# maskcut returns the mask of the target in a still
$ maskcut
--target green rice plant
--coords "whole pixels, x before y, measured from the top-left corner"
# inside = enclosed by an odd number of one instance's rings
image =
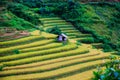
[[[45,21],[48,20],[46,21],[57,20],[61,20],[61,18],[57,17],[54,17],[50,18],[40,18],[41,21]]]
[[[67,28],[59,28],[63,31],[68,30],[75,30],[75,28],[71,27]]]
[[[61,26],[58,27],[65,28],[74,28],[73,25],[69,24],[65,24]]]
[[[72,28],[71,25],[57,25],[58,29],[59,28],[62,30],[70,29],[74,30],[75,29],[72,25]],[[56,25],[51,25],[53,26],[47,26],[44,28],[51,28],[56,26]]]
[[[44,24],[51,23],[63,23],[61,22],[66,23],[66,21],[61,19],[62,20],[51,20],[47,21],[49,20],[44,21]]]
[[[77,48],[77,46],[73,44],[72,46],[68,45],[61,47],[51,49],[40,51],[36,51],[23,53],[15,55],[11,55],[3,57],[0,58],[0,61],[5,61],[18,59],[27,57],[31,57],[41,55],[47,55],[47,54],[59,52],[66,51]]]
[[[61,32],[70,33],[76,33],[80,34],[81,33],[77,30],[65,30]]]
[[[83,37],[92,37],[92,35],[90,34],[80,34],[75,36],[78,38]]]
[[[44,24],[45,27],[48,26],[60,25],[65,25],[69,23],[52,23],[50,24]]]
[[[103,43],[93,43],[92,46],[96,48],[103,48]]]
[[[74,36],[78,34],[79,33],[65,33],[69,36]]]
[[[86,37],[79,40],[79,41],[83,43],[94,43],[94,38],[90,37]]]
[[[51,59],[52,59],[60,57],[73,55],[85,53],[89,52],[90,51],[84,48],[79,49],[81,50],[76,49],[78,50],[72,50],[65,52],[61,52],[53,54],[46,55],[42,56],[39,56],[28,58],[18,60],[6,62],[2,62],[1,64],[3,64],[7,66],[19,65],[22,64],[29,63],[33,62],[46,60]],[[63,49],[63,51],[64,51],[64,50]]]
[[[57,23],[64,24],[69,24],[67,22],[61,19],[62,20],[57,20],[45,21],[42,23],[47,24],[59,24]]]

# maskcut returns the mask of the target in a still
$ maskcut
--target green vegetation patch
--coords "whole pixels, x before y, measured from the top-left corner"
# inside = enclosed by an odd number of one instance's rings
[[[36,14],[33,12],[32,11],[29,7],[23,5],[18,3],[10,3],[7,7],[7,9],[13,13],[17,16],[26,20],[34,24],[36,24],[40,23],[39,18],[41,17],[37,14]]]
[[[7,11],[3,12],[1,15],[0,13],[0,17],[5,21],[3,21],[0,23],[0,27],[12,27],[18,30],[24,30],[34,28],[34,25],[31,23],[23,19],[16,16],[12,13]]]

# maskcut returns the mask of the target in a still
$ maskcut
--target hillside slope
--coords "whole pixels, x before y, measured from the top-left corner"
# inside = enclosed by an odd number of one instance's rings
[[[19,30],[24,30],[34,28],[34,25],[31,23],[27,21],[25,21],[25,20],[20,18],[16,16],[12,13],[8,11],[3,11],[2,13],[1,11],[0,17],[1,19],[0,28],[9,27],[15,28]]]
[[[109,57],[110,53],[104,53],[101,49],[97,49],[92,46],[93,45],[97,47],[101,48],[101,45],[109,40],[113,43],[117,44],[119,43],[119,19],[116,18],[119,17],[119,13],[115,6],[103,5],[104,3],[95,5],[97,4],[77,4],[78,8],[75,6],[71,7],[69,6],[68,8],[68,2],[67,4],[68,10],[66,7],[66,3],[56,4],[57,6],[50,5],[44,9],[48,10],[44,12],[47,14],[42,13],[42,18],[39,18],[40,16],[32,11],[33,10],[19,3],[14,3],[16,4],[9,5],[8,10],[6,10],[1,14],[0,15],[0,20],[3,21],[0,25],[1,28],[8,27],[16,28],[19,30],[26,30],[33,29],[36,24],[37,28],[38,29],[42,28],[41,27],[41,23],[42,21],[42,26],[43,30],[39,30],[32,31],[29,36],[22,38],[6,41],[0,42],[0,80],[27,80],[25,79],[33,80],[89,80],[93,75],[92,71],[93,72],[97,67],[99,65],[104,67],[105,63],[109,62]],[[65,42],[57,42],[56,39],[57,35],[52,34],[44,32],[42,31],[44,30],[45,31],[50,28],[54,28],[52,27],[56,26],[64,33],[68,36],[69,42],[63,43]],[[95,33],[99,34],[100,41],[96,41],[98,40],[95,35],[88,30],[90,29]],[[117,25],[111,25],[115,27],[110,28],[112,20],[116,23],[118,23]],[[51,13],[54,16],[61,16],[59,17],[51,17]],[[104,37],[108,39],[103,41]],[[117,16],[113,15],[113,14],[117,13]],[[88,43],[86,44],[81,44],[83,43]],[[32,6],[34,5],[30,5],[28,6]],[[104,46],[107,47],[109,46]]]
[[[4,42],[0,42],[0,45],[5,47],[0,49],[0,55],[3,57],[0,57],[0,64],[3,68],[2,67],[2,71],[0,71],[0,79],[3,80],[10,80],[17,79],[15,80],[24,79],[29,79],[50,80],[48,79],[56,80],[61,79],[59,80],[64,80],[63,78],[69,79],[69,77],[72,77],[71,80],[74,80],[74,75],[76,79],[77,80],[79,80],[80,77],[82,80],[90,79],[92,76],[92,72],[96,67],[98,65],[103,65],[105,60],[105,62],[106,62],[110,61],[108,59],[109,54],[105,54],[101,51],[96,49],[93,49],[92,46],[84,44],[83,44],[80,46],[70,42],[67,44],[66,45],[58,42],[55,42],[56,35],[49,34],[45,35],[44,32],[42,34],[38,35],[30,36],[25,38],[20,38],[22,39],[8,41]],[[86,78],[83,76],[82,75],[85,75],[87,73],[89,73],[89,77],[86,77]],[[19,53],[14,51],[17,50],[19,51]],[[6,47],[4,46],[7,45]],[[79,76],[76,75],[81,75]],[[9,47],[8,45],[9,43]]]
[[[84,4],[79,3],[75,2],[69,2],[67,3],[58,3],[61,5],[50,6],[49,7],[51,10],[51,7],[55,7],[56,6],[56,8],[50,12],[54,12],[57,15],[61,17],[67,21],[72,23],[79,31],[83,33],[92,34],[94,36],[95,42],[100,42],[104,43],[104,50],[107,51],[112,51],[112,49],[120,51],[118,50],[120,46],[119,44],[120,42],[120,35],[119,37],[120,31],[120,15],[119,17],[120,13],[120,9],[119,11],[120,3],[118,2],[114,3],[106,2],[93,2],[92,4],[92,2]]]

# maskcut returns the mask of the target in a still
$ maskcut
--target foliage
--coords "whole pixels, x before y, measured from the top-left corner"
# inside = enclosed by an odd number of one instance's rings
[[[8,0],[0,0],[0,5],[5,5],[7,1]]]
[[[3,67],[4,66],[0,66],[0,71],[2,71]]]
[[[119,14],[120,16],[120,10],[117,8],[120,7],[120,3],[118,2],[114,3],[106,2],[101,2],[103,3],[95,2],[97,3],[92,3],[93,6],[96,12],[96,14],[97,14],[102,18],[103,18],[104,21],[106,25],[106,29],[108,29],[104,35],[106,36],[104,37],[100,37],[102,38],[102,42],[105,44],[107,44],[112,48],[115,50],[119,49],[118,48],[119,36],[120,38],[119,33],[120,35],[119,31],[120,33],[120,26],[119,28],[120,23],[119,16],[120,18]],[[102,4],[102,8],[101,6]],[[113,11],[110,11],[111,10]],[[108,32],[110,33],[107,33]]]
[[[4,27],[2,28],[7,27],[5,28],[9,27],[7,28],[11,27],[9,28],[14,28],[18,30],[24,30],[34,28],[34,24],[31,23],[27,21],[16,16],[12,13],[8,11],[4,11],[4,12],[0,14],[0,17],[5,21],[1,21],[0,26],[0,27]]]
[[[92,34],[92,35],[94,38],[94,42],[99,42],[104,44],[108,44],[107,47],[109,44],[109,50],[108,48],[104,51],[108,51],[110,50],[111,52],[111,49],[117,50],[117,46],[114,40],[114,43],[113,40],[111,36],[111,35],[115,29],[119,30],[119,22],[120,24],[119,19],[119,12],[118,12],[113,15],[118,17],[115,18],[113,17],[110,22],[106,20],[105,22],[102,20],[104,16],[102,16],[98,14],[97,13],[96,9],[94,9],[91,5],[95,6],[93,7],[100,6],[102,8],[107,7],[105,6],[109,6],[112,10],[112,6],[115,10],[115,8],[118,9],[119,5],[119,4],[104,2],[98,2],[86,4],[82,4],[75,2],[71,2],[73,3],[66,2],[68,3],[62,3],[56,6],[55,10],[54,11],[55,14],[59,16],[60,16],[67,21],[71,22],[77,29],[83,33]],[[105,35],[101,35],[104,34],[101,30],[101,32],[94,29],[97,29],[97,25],[99,28],[101,25],[100,26],[96,24],[99,24],[97,23],[104,25],[103,27],[104,27],[109,30],[107,31],[106,31]],[[109,28],[108,27],[114,28],[111,31]],[[100,10],[103,12],[105,11]],[[109,15],[110,14],[106,15],[109,16]],[[94,26],[95,24],[96,26],[96,27]],[[109,35],[108,33],[109,31]],[[118,32],[119,34],[119,31]]]
[[[76,43],[79,47],[79,45],[83,45],[82,44],[78,39]]]
[[[20,53],[18,49],[12,51],[16,54],[19,54]]]
[[[85,39],[79,40],[83,43],[94,43],[94,38],[92,37],[86,37]]]
[[[33,12],[27,7],[21,4],[17,3],[10,3],[7,8],[7,9],[13,13],[17,16],[26,20],[34,24],[36,24],[40,23],[39,18],[40,18],[38,14],[36,14]]]
[[[43,6],[42,8],[41,6],[37,12],[43,16],[45,15],[48,16],[55,16],[53,12],[54,10],[54,8],[53,7]]]
[[[0,28],[0,34],[4,34],[6,31],[5,32],[4,28]]]
[[[108,44],[103,44],[103,48],[104,50],[103,51],[105,52],[112,51],[112,49],[110,45]]]
[[[11,26],[18,29],[18,30],[22,30],[34,28],[34,25],[30,23],[27,21],[24,20],[20,18],[15,17],[17,18],[12,18],[9,22],[10,26]]]
[[[108,63],[106,63],[106,69],[102,70],[99,66],[98,70],[93,72],[94,76],[95,77],[91,80],[100,80],[98,79],[103,80],[119,80],[120,79],[120,75],[118,74],[120,74],[119,70],[120,64],[119,66],[120,62],[119,58],[118,58],[114,56],[110,56],[111,61]]]
[[[117,27],[115,28],[120,27],[119,24],[120,26],[120,18],[119,20],[120,16],[120,11],[119,6],[120,8],[120,3],[115,3],[111,5],[113,5],[115,6],[115,8],[119,11],[115,13],[114,13],[112,18],[111,18],[109,22],[108,27],[112,29],[112,28]]]
[[[49,28],[46,30],[47,32],[59,35],[62,33],[60,29],[56,26],[57,27]]]
[[[20,3],[32,8],[41,7],[43,5],[43,1],[41,0],[12,0],[15,2]]]

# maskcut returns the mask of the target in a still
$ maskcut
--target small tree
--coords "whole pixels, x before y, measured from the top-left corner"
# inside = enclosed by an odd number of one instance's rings
[[[47,29],[47,32],[59,35],[62,33],[60,29],[56,26],[55,27]]]

